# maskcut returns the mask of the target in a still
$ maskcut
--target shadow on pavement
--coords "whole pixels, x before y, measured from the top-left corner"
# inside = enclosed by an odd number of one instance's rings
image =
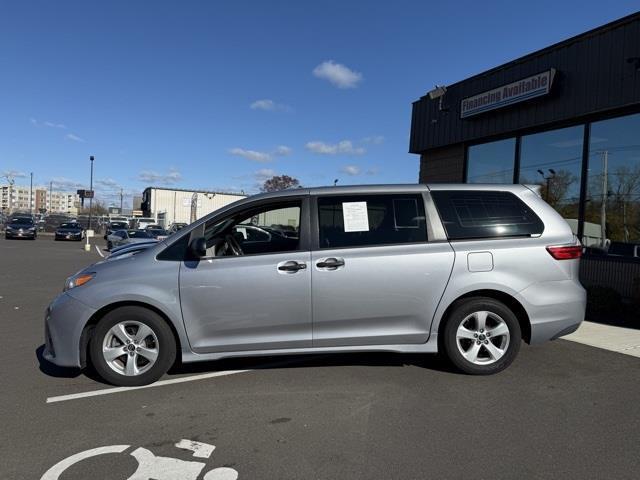
[[[35,352],[39,365],[40,371],[46,375],[59,378],[75,378],[83,373],[81,369],[77,368],[72,368],[60,367],[46,360],[43,356],[44,348],[44,344],[38,347]]]
[[[411,366],[449,373],[461,374],[441,356],[434,354],[410,354],[375,352],[354,352],[352,353],[315,353],[292,355],[241,357],[210,361],[185,364],[178,361],[171,367],[167,374],[169,378],[194,374],[211,373],[220,371],[237,370],[257,370],[264,369],[338,367],[351,366],[386,367],[400,367]],[[59,367],[43,358],[44,345],[40,345],[35,351],[41,372],[48,376],[59,378],[74,378],[83,375],[99,383],[106,384],[90,365],[84,369]]]
[[[441,356],[434,354],[410,354],[375,352],[355,352],[351,353],[312,353],[301,355],[288,355],[233,358],[212,361],[183,364],[177,362],[168,372],[169,376],[202,373],[228,370],[298,368],[338,367],[349,366],[394,367],[416,366],[422,368],[450,373],[459,373]]]

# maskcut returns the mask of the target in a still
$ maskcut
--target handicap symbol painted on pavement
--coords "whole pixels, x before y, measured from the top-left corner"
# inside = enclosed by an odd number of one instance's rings
[[[187,461],[175,458],[157,456],[147,449],[140,447],[129,453],[139,463],[136,471],[125,480],[198,480],[200,475],[206,464],[198,461]],[[58,480],[67,469],[85,459],[107,454],[122,453],[130,447],[130,445],[110,445],[86,450],[70,456],[62,460],[45,472],[40,480]],[[191,451],[194,458],[209,459],[216,446],[200,442],[183,439],[174,445],[178,448]],[[200,480],[234,480],[238,479],[238,473],[235,469],[224,467],[218,467],[206,472]]]

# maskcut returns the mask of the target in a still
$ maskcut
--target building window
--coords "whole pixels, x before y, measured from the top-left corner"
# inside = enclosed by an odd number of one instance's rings
[[[627,116],[593,123],[591,127],[589,153],[588,175],[583,243],[587,245],[609,247],[610,251],[624,250],[629,244],[640,243],[640,114]]]
[[[568,221],[574,233],[578,232],[578,212],[579,208],[584,132],[584,126],[580,125],[521,137],[519,183],[540,185],[542,197]]]
[[[514,175],[515,143],[515,138],[487,143],[472,146],[468,148],[467,171],[467,183],[513,183]]]

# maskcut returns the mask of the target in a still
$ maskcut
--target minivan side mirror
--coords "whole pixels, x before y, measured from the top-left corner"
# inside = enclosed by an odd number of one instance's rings
[[[206,256],[207,244],[205,237],[198,237],[192,240],[189,247],[191,252],[196,258],[200,258]]]

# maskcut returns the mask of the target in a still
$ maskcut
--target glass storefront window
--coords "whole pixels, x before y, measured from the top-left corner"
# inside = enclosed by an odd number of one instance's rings
[[[578,215],[580,195],[580,185],[584,131],[583,125],[529,135],[521,138],[519,183],[528,184],[537,184],[541,186],[542,197],[566,219],[576,234],[578,227]]]
[[[640,114],[636,114],[593,123],[590,134],[588,178],[584,229],[585,233],[584,244],[595,246],[601,246],[609,249],[609,253],[618,253],[624,256],[627,251],[639,251],[633,244],[640,244]]]
[[[471,146],[468,150],[467,179],[467,183],[513,183],[514,173],[515,145],[515,138]]]

